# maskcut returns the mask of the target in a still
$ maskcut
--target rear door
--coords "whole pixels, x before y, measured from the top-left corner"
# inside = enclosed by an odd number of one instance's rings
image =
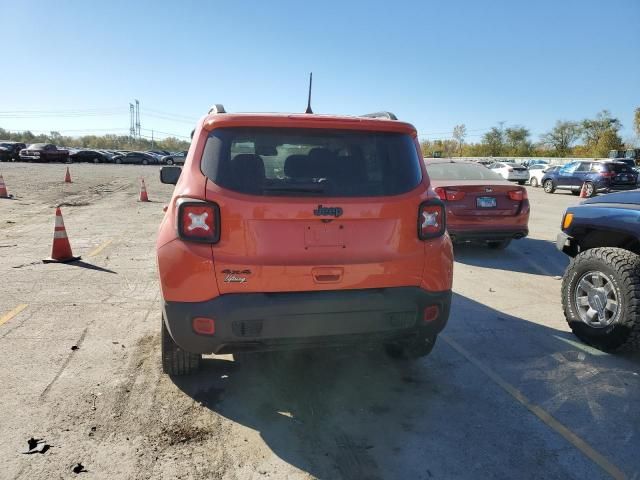
[[[425,243],[417,237],[418,208],[426,190],[417,149],[413,139],[407,134],[266,128],[225,128],[212,131],[205,148],[201,167],[207,176],[206,198],[219,204],[221,221],[221,239],[212,247],[217,285],[221,293],[297,291],[374,288],[420,285],[424,263]]]
[[[579,162],[572,176],[570,185],[576,189],[582,186],[586,181],[590,180],[591,168],[592,162]]]
[[[563,188],[572,187],[574,184],[574,180],[573,175],[575,170],[578,166],[579,162],[571,162],[561,167],[557,172],[556,179],[557,177],[557,187]]]

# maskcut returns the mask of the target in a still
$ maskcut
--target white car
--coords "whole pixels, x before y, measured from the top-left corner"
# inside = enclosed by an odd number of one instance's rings
[[[488,168],[501,175],[505,179],[509,181],[518,182],[519,185],[524,185],[529,179],[529,172],[527,168],[514,162],[496,162],[489,166]]]
[[[529,173],[529,182],[532,187],[539,187],[542,182],[542,178],[547,170],[548,170],[549,166],[548,164],[535,164],[528,167]]]

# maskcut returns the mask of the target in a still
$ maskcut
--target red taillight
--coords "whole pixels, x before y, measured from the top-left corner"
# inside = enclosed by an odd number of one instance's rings
[[[439,307],[436,305],[426,307],[423,313],[423,321],[424,323],[428,323],[433,321],[437,319],[439,315]]]
[[[462,200],[465,196],[465,192],[458,190],[449,189],[442,187],[438,187],[433,189],[440,199],[444,201],[457,201]]]
[[[192,320],[192,325],[193,329],[197,334],[206,335],[215,335],[215,322],[213,319],[204,317],[197,317]]]
[[[527,195],[526,190],[522,189],[518,189],[520,190],[513,190],[508,192],[508,196],[511,200],[516,201],[522,201],[527,198]]]
[[[602,172],[600,175],[603,177],[608,178],[612,178],[616,176],[616,173],[614,172]]]
[[[420,205],[418,219],[418,235],[420,239],[424,240],[438,237],[444,234],[446,229],[446,221],[445,208],[443,203],[441,200],[433,198],[424,202]]]
[[[181,239],[190,241],[212,243],[218,243],[220,236],[220,219],[219,208],[217,204],[200,201],[178,200],[178,234]]]

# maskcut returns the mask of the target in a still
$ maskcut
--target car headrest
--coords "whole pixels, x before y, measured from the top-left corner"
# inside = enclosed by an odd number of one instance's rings
[[[284,173],[287,177],[296,178],[301,178],[305,176],[305,165],[307,162],[307,155],[299,154],[295,154],[287,157],[284,164]]]
[[[284,167],[284,172],[288,177],[297,178],[327,178],[331,176],[331,173],[334,169],[334,164],[335,156],[327,149],[318,147],[312,149],[308,155],[291,155],[286,159]]]
[[[260,156],[253,154],[238,154],[230,161],[232,182],[236,188],[242,191],[251,192],[262,189],[265,179],[265,168],[263,160]]]

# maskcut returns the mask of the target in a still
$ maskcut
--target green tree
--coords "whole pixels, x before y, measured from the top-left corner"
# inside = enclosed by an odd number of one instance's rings
[[[508,153],[515,156],[526,156],[530,155],[532,145],[529,139],[530,134],[529,130],[522,126],[514,126],[506,129],[504,133],[505,142],[508,149]]]
[[[592,156],[597,157],[606,157],[609,150],[603,150],[605,145],[610,146],[610,149],[616,149],[622,147],[622,140],[618,133],[622,125],[618,119],[611,116],[609,110],[603,110],[597,114],[594,119],[586,119],[581,122],[582,135],[586,146]]]
[[[557,121],[555,127],[549,132],[544,134],[541,138],[542,143],[554,149],[557,155],[561,157],[566,157],[569,153],[572,146],[580,136],[581,132],[580,127],[576,122],[566,121]]]
[[[590,151],[593,157],[607,157],[610,150],[616,150],[621,149],[623,145],[622,141],[616,131],[610,130],[605,130],[600,136],[596,145],[591,148]]]
[[[457,151],[458,157],[462,155],[463,144],[466,137],[466,127],[463,123],[458,125],[454,126],[453,133],[453,138],[457,143]]]
[[[501,123],[498,127],[492,127],[488,132],[483,135],[482,140],[486,147],[487,155],[494,156],[500,156],[503,154],[505,142],[505,132]]]

